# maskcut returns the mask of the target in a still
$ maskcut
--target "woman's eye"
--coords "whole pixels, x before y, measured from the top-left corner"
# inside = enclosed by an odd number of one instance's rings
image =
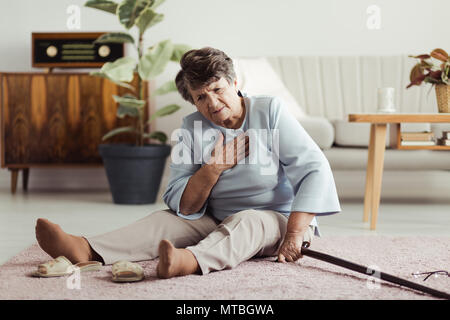
[[[216,93],[221,92],[221,88],[216,88],[215,91]]]

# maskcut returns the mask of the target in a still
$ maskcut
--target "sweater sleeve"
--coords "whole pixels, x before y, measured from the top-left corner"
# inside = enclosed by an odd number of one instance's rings
[[[178,141],[173,148],[171,154],[170,174],[168,184],[163,196],[163,200],[167,206],[179,216],[189,220],[195,220],[201,218],[205,213],[207,205],[207,200],[199,212],[187,215],[183,214],[180,210],[180,203],[183,193],[190,178],[195,172],[201,168],[201,164],[194,161],[194,141],[192,132],[184,120],[182,127],[172,134],[177,136]]]
[[[280,163],[285,173],[293,188],[295,197],[292,203],[291,212],[296,211],[314,213],[318,216],[338,213],[341,209],[332,172],[327,159],[321,150],[295,118],[289,114],[282,100],[278,98],[273,98],[270,107],[270,115],[271,128],[277,130],[279,139],[278,146],[278,154]]]

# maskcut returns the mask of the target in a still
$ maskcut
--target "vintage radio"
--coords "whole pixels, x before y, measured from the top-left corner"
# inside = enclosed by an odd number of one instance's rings
[[[104,33],[81,32],[81,33],[67,32],[59,33],[32,33],[32,66],[35,67],[51,68],[55,67],[70,68],[98,68],[107,62],[112,62],[124,56],[124,45],[121,43],[94,43],[95,40]]]

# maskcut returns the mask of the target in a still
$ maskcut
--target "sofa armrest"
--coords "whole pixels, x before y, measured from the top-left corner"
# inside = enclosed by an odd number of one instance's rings
[[[331,148],[334,142],[335,135],[333,126],[329,120],[323,117],[311,116],[306,116],[298,119],[298,121],[320,148],[324,150]]]

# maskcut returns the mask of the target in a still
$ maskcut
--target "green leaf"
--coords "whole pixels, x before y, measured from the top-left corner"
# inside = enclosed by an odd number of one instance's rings
[[[154,11],[150,8],[146,8],[146,9],[142,11],[142,12],[136,20],[135,24],[139,29],[140,34],[142,35],[147,29],[160,22],[164,19],[164,15],[163,14],[159,14]]]
[[[165,144],[168,138],[166,134],[164,132],[158,131],[154,131],[156,132],[148,133],[144,133],[143,136],[145,138],[156,139]]]
[[[153,9],[157,8],[158,7],[163,3],[166,1],[164,0],[154,0],[150,7]]]
[[[182,56],[188,51],[192,49],[190,46],[182,44],[175,44],[174,47],[173,52],[171,57],[171,61],[178,62],[180,61]]]
[[[142,108],[146,103],[146,101],[137,99],[134,97],[127,95],[125,95],[122,97],[115,95],[113,95],[113,99],[118,103],[123,106],[134,108]]]
[[[119,18],[121,24],[125,26],[129,30],[135,23],[135,21],[139,16],[143,10],[152,4],[152,0],[125,0],[117,7],[117,14]]]
[[[111,33],[107,33],[102,35],[95,40],[94,43],[134,43],[134,39],[130,34],[123,32],[113,32]]]
[[[180,106],[173,104],[169,105],[168,105],[158,110],[154,113],[153,113],[149,119],[148,123],[150,123],[155,119],[159,117],[161,117],[169,115],[179,110],[180,108]]]
[[[137,133],[136,129],[133,127],[129,126],[127,127],[121,127],[114,129],[110,131],[102,137],[102,139],[103,141],[116,135],[121,133],[130,132]]]
[[[168,93],[171,92],[177,91],[177,88],[174,80],[170,80],[157,89],[154,93],[156,95],[163,95]]]
[[[143,55],[139,62],[138,67],[138,72],[142,79],[147,80],[152,79],[162,73],[170,60],[173,50],[173,44],[169,39],[164,41],[160,42],[153,47],[149,49],[147,53]]]
[[[103,0],[88,0],[84,5],[84,6],[97,9],[108,12],[114,14],[116,14],[116,12],[118,4],[113,1]]]
[[[95,76],[107,79],[112,82],[118,85],[132,90],[135,91],[135,88],[131,85],[127,83],[118,81],[116,81],[110,78],[105,74],[101,72],[95,71],[91,72],[90,73],[91,76]]]
[[[135,117],[139,117],[139,111],[138,109],[134,107],[130,107],[120,104],[117,110],[117,114],[116,114],[118,118],[123,118],[126,116]]]
[[[108,62],[104,64],[100,71],[102,73],[106,74],[110,78],[115,81],[126,82],[131,82],[134,77],[134,72],[136,61],[131,57],[124,57],[120,58],[113,62]]]

